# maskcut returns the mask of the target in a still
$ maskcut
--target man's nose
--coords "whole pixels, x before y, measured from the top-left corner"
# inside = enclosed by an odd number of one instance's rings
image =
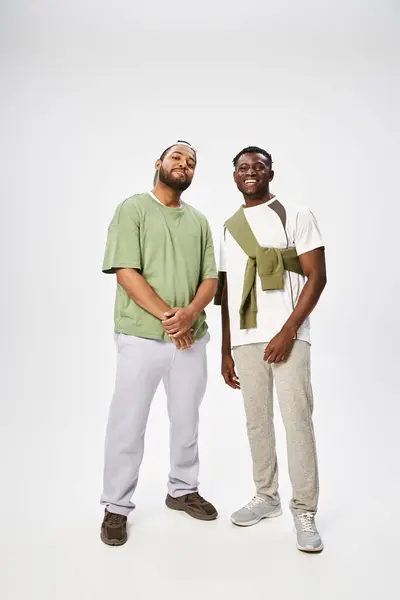
[[[251,166],[249,166],[248,169],[247,169],[245,174],[248,175],[255,175],[256,173],[255,169]]]

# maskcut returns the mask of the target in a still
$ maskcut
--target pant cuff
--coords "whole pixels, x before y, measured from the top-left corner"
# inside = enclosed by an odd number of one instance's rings
[[[181,490],[172,492],[170,491],[168,492],[171,497],[174,498],[179,498],[186,495],[194,493],[196,493],[199,491],[197,487],[196,488],[185,490]]]
[[[135,507],[130,508],[118,506],[111,503],[102,502],[101,504],[106,508],[108,512],[119,515],[128,517],[130,513],[134,510]]]

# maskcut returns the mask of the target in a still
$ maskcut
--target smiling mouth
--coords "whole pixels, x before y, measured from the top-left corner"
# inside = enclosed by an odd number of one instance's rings
[[[256,184],[257,182],[257,180],[255,179],[248,179],[244,180],[244,183],[247,184]]]

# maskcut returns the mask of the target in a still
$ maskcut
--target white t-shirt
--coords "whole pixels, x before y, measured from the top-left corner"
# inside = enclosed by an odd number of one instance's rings
[[[154,193],[150,191],[148,192],[147,192],[154,200],[160,204],[164,204],[162,203],[161,203],[159,199],[153,194]],[[181,199],[178,207],[179,208],[183,207],[182,206],[182,202]]]
[[[241,330],[239,312],[242,296],[244,277],[248,257],[227,230],[221,241],[219,270],[227,273],[228,289],[228,302],[230,317],[231,341],[232,347],[255,343],[268,343],[281,329],[293,311],[306,281],[305,276],[284,270],[284,286],[282,290],[262,290],[260,278],[257,273],[256,280],[257,306],[257,327],[253,329]],[[268,206],[278,199],[276,197],[267,203],[253,207],[244,209],[245,216],[260,246],[278,248],[295,247],[299,255],[323,246],[322,238],[314,215],[306,208],[281,202],[286,210],[286,234],[281,220],[274,210]],[[308,317],[298,330],[297,338],[310,343],[310,322]]]

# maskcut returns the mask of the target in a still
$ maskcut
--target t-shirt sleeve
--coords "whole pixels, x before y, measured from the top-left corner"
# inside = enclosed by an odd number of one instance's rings
[[[203,254],[202,266],[201,273],[201,281],[208,279],[212,279],[217,278],[217,273],[215,257],[213,240],[211,230],[208,222],[206,228],[205,242]]]
[[[102,269],[103,272],[109,274],[115,273],[117,268],[134,268],[140,270],[142,269],[142,264],[140,246],[140,226],[139,215],[136,206],[129,200],[124,202],[117,208],[112,221],[108,229],[107,241]]]
[[[223,231],[220,239],[220,243],[219,264],[219,272],[226,272],[227,270],[226,246],[225,232],[226,231]]]
[[[298,213],[297,218],[295,236],[295,245],[298,255],[300,255],[310,251],[324,246],[324,244],[320,230],[315,217],[311,211],[307,210],[303,210]]]

